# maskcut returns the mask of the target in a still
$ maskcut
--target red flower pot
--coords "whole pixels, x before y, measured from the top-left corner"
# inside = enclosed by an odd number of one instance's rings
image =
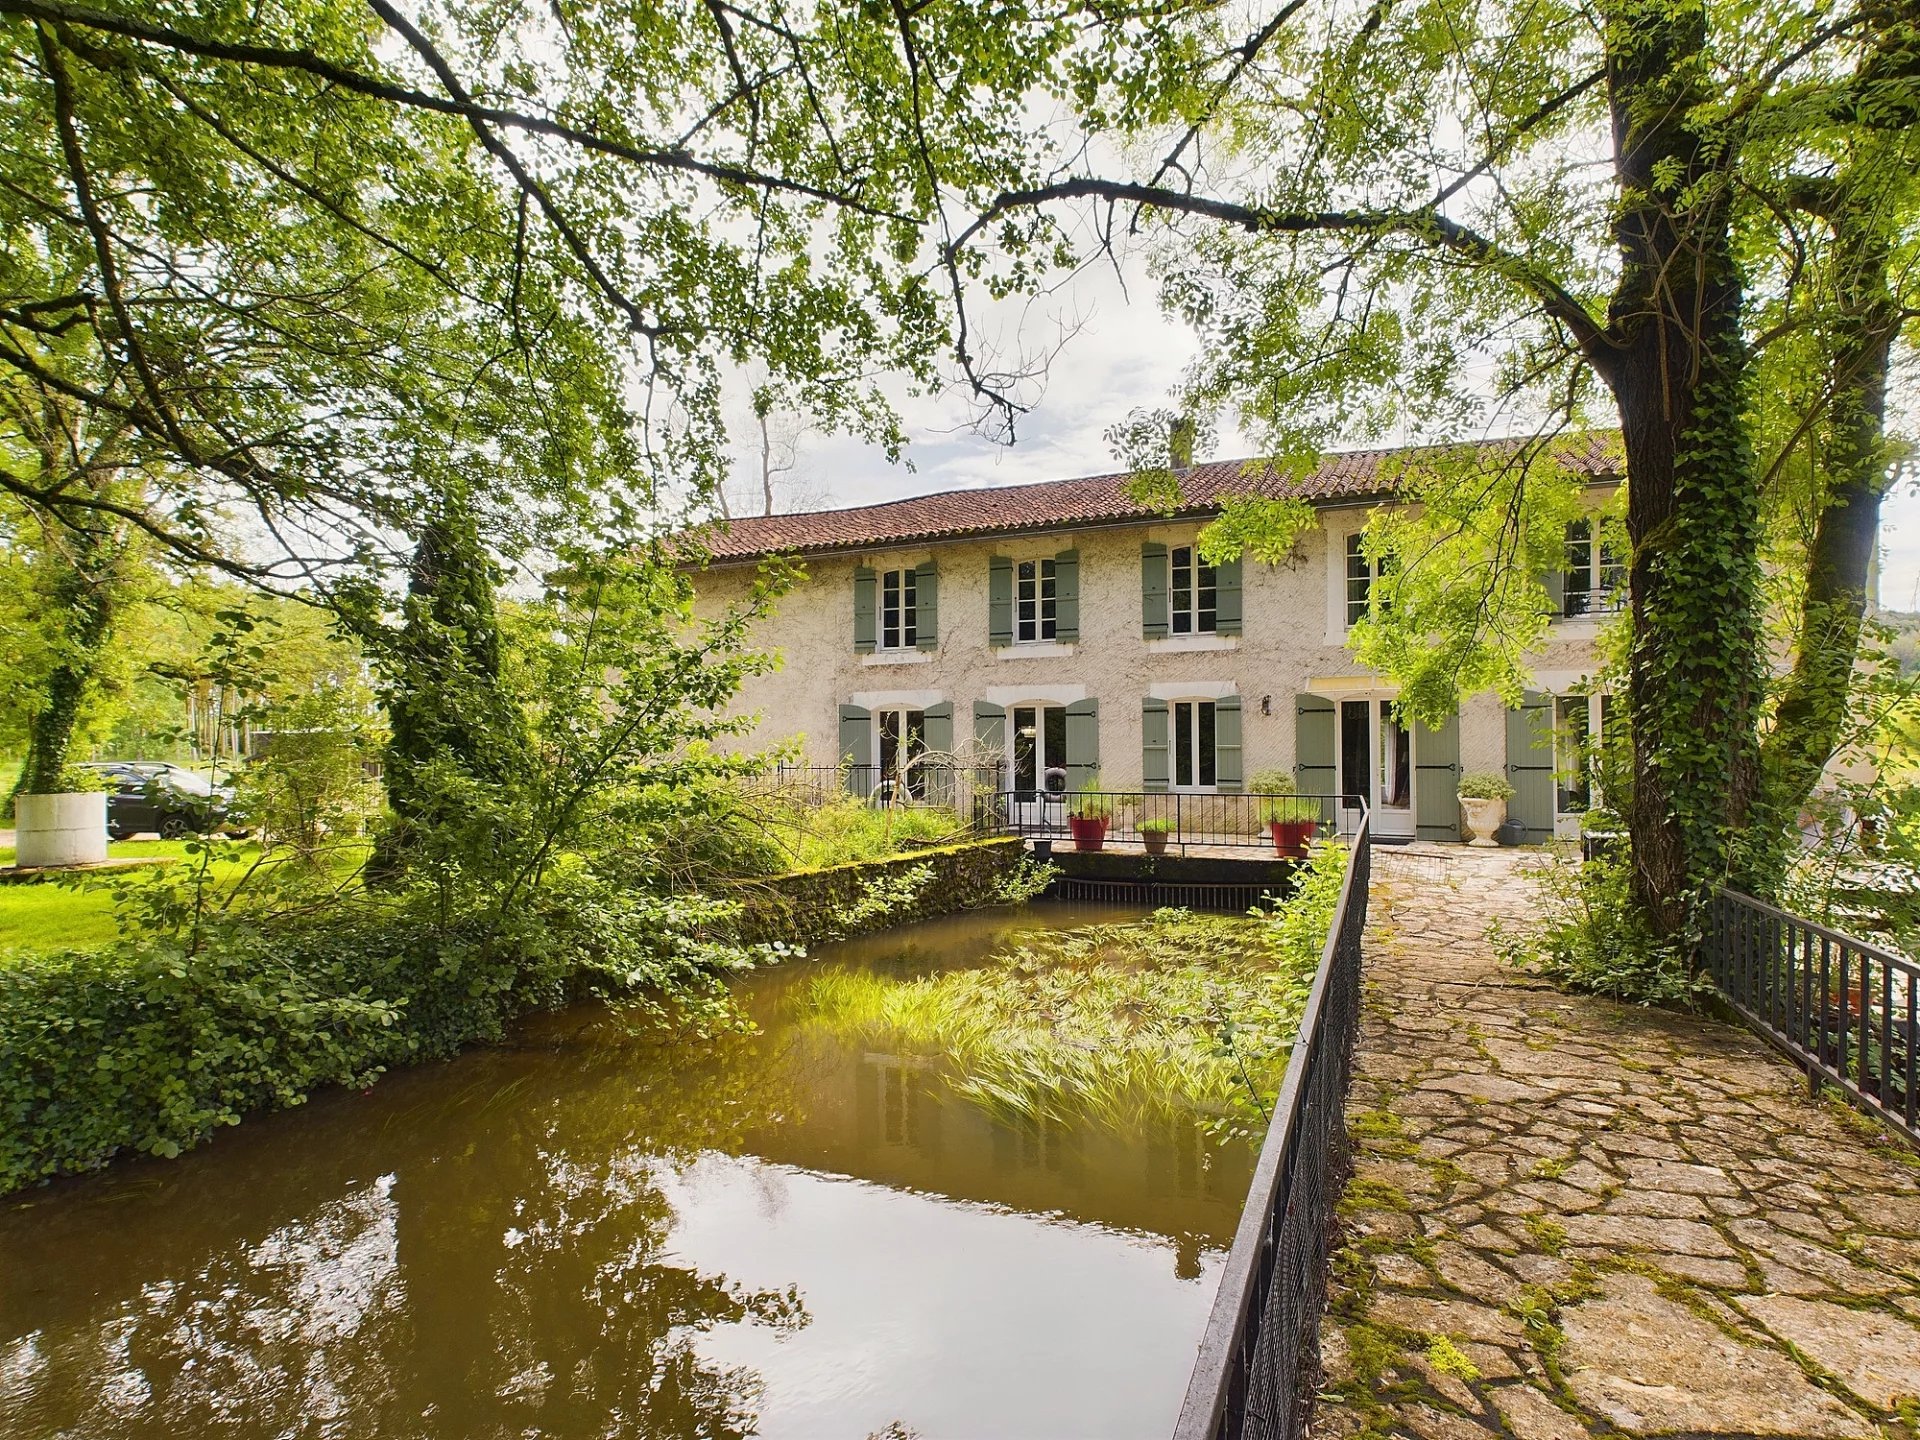
[[[1315,833],[1318,821],[1312,820],[1269,821],[1270,832],[1278,855],[1283,858],[1305,859],[1309,854],[1310,842]]]
[[[1068,825],[1076,850],[1083,851],[1101,851],[1108,824],[1107,818],[1068,817]]]

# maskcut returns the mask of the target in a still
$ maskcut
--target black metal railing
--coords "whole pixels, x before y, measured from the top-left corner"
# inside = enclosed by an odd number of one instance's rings
[[[1346,1144],[1344,1109],[1360,1012],[1361,951],[1370,869],[1370,827],[1363,814],[1352,839],[1345,880],[1236,1235],[1226,1263],[1175,1432],[1176,1440],[1293,1440],[1302,1433],[1310,1402],[1332,1227]]]
[[[875,805],[947,808],[968,816],[974,811],[976,795],[990,794],[1005,778],[997,768],[979,768],[947,764],[911,762],[903,769],[885,770],[877,765],[785,765],[768,772],[758,783],[804,796],[809,802],[818,806],[849,795]]]
[[[1701,950],[1706,970],[1722,997],[1748,1024],[1803,1066],[1816,1093],[1822,1082],[1838,1087],[1855,1104],[1877,1115],[1915,1144],[1920,1146],[1920,964],[1727,888],[1720,888],[1708,903]]]
[[[1257,850],[1272,855],[1285,838],[1274,833],[1274,820],[1296,823],[1295,839],[1326,838],[1352,839],[1358,832],[1367,808],[1359,795],[1268,796],[1256,794],[1122,791],[1048,792],[999,789],[975,792],[973,819],[976,829],[1072,843],[1079,839],[1074,821],[1105,821],[1098,829],[1102,847],[1163,848],[1170,854],[1185,854],[1192,847]]]

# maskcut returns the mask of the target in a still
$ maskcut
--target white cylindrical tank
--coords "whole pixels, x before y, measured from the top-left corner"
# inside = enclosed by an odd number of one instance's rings
[[[15,798],[16,866],[30,868],[104,863],[108,857],[107,797],[106,793],[70,793],[41,795],[23,794]]]

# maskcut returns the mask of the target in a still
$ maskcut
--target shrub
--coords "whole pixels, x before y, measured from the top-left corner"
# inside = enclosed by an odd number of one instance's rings
[[[1113,812],[1111,803],[1107,796],[1101,793],[1102,781],[1097,771],[1088,776],[1083,790],[1070,795],[1067,802],[1068,818],[1084,820],[1110,820]]]
[[[1469,772],[1460,779],[1457,788],[1457,795],[1463,799],[1494,800],[1511,801],[1515,795],[1515,789],[1505,777],[1495,772]]]
[[[1625,858],[1600,857],[1582,864],[1554,859],[1539,868],[1541,909],[1538,918],[1518,928],[1497,923],[1489,934],[1505,962],[1574,989],[1644,1003],[1685,1003],[1704,990],[1704,982],[1695,975],[1690,959],[1695,938],[1686,933],[1663,942],[1654,936],[1630,898],[1630,864]]]
[[[1157,817],[1141,821],[1137,827],[1138,833],[1145,835],[1159,834],[1163,835],[1173,833],[1177,827],[1171,818]]]

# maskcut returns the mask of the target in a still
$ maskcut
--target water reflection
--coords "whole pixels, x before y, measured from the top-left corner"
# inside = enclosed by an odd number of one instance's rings
[[[1244,1150],[1212,1148],[1192,1119],[1166,1114],[1136,1133],[997,1115],[954,1093],[934,1058],[888,1054],[790,1020],[789,991],[824,964],[907,974],[984,959],[1010,921],[970,917],[840,949],[824,961],[749,978],[742,997],[763,1028],[717,1042],[665,1043],[612,1011],[580,1010],[527,1027],[511,1046],[393,1077],[366,1095],[331,1095],[299,1112],[254,1123],[178,1163],[134,1165],[41,1192],[0,1212],[0,1433],[12,1436],[865,1436],[896,1422],[924,1435],[1148,1435],[1169,1429],[1249,1169]],[[1067,923],[1087,917],[1043,913],[1021,923]]]

